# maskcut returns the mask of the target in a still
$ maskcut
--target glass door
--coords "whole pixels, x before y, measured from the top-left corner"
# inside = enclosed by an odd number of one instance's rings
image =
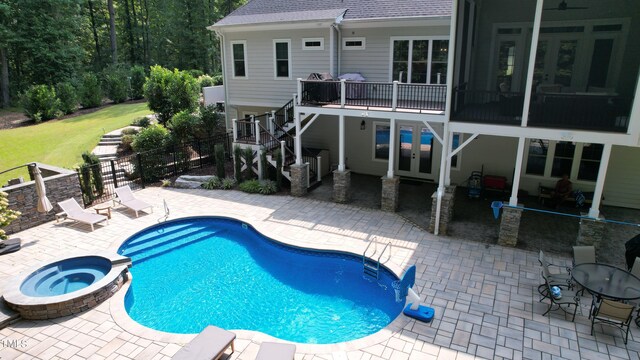
[[[552,84],[559,85],[563,88],[575,87],[575,68],[579,43],[577,39],[571,38],[547,37],[549,38],[541,38],[538,43],[534,73],[534,80],[539,84],[551,85]]]
[[[398,132],[396,135],[398,140],[397,171],[398,175],[419,178],[431,178],[432,168],[432,158],[433,136],[429,129],[419,124],[401,124],[398,128]]]

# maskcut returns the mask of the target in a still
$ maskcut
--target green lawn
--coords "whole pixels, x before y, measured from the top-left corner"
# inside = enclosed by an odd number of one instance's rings
[[[150,114],[146,103],[136,103],[134,104],[122,104],[111,106],[96,112],[59,121],[44,122],[40,124],[5,130],[0,130],[0,172],[10,168],[32,162],[39,162],[66,168],[73,168],[82,162],[81,154],[86,151],[91,151],[97,144],[104,133],[130,125],[133,119]],[[0,175],[0,184],[5,184],[8,179],[22,176],[28,179],[26,167]]]

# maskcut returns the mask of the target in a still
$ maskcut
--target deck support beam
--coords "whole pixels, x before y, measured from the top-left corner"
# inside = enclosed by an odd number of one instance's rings
[[[595,188],[591,207],[588,213],[589,217],[597,219],[600,215],[599,210],[600,205],[608,166],[611,152],[612,144],[608,143],[604,144],[603,151],[601,159]]]
[[[339,156],[338,171],[342,172],[346,170],[345,161],[345,119],[344,115],[339,115]],[[299,123],[299,119],[296,120],[297,127]],[[299,132],[299,127],[295,129]]]
[[[511,198],[510,196],[509,205],[512,206],[518,206],[518,191],[522,168],[522,164],[524,155],[525,139],[524,137],[519,137],[517,152],[515,163],[515,167],[512,185]]]
[[[294,119],[296,131],[295,142],[295,149],[296,165],[302,165],[302,153],[301,138],[302,134],[301,132],[300,113],[296,111],[294,111]]]
[[[394,169],[395,149],[396,135],[395,137],[396,119],[391,117],[390,122],[390,129],[389,150],[388,165],[387,174],[387,178],[394,178]],[[375,131],[375,127],[373,130]]]

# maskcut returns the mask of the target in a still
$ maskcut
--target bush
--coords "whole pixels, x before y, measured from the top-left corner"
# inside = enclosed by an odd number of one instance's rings
[[[134,119],[131,124],[132,126],[136,126],[140,127],[145,128],[149,127],[151,124],[151,120],[148,118],[150,117],[141,117]]]
[[[189,141],[195,138],[195,131],[197,131],[197,126],[199,121],[198,117],[190,112],[186,111],[182,111],[173,116],[169,124],[172,131],[172,135],[178,143],[184,143]]]
[[[121,103],[127,100],[129,93],[129,70],[123,65],[111,65],[104,69],[103,74],[103,86],[107,97],[115,103]]]
[[[268,175],[268,166],[267,155],[266,151],[261,151],[259,160],[261,163],[261,173],[260,175],[262,179],[267,179]]]
[[[167,123],[174,115],[181,111],[193,112],[197,106],[200,92],[198,88],[197,81],[188,73],[175,70],[173,72],[160,66],[152,66],[149,77],[145,83],[144,88],[144,94],[148,101],[148,105],[150,109],[158,114],[158,122],[163,125]]]
[[[132,67],[130,72],[131,80],[131,90],[130,97],[135,100],[144,98],[144,86],[146,75],[144,67],[136,65]]]
[[[227,178],[222,179],[222,184],[221,188],[226,190],[231,189],[236,186],[237,183],[235,179],[229,177],[225,177]]]
[[[218,74],[213,76],[212,77],[213,81],[213,85],[215,86],[219,85],[223,85],[223,79],[222,74]]]
[[[274,181],[270,180],[262,180],[264,181],[260,181],[260,188],[259,193],[264,195],[268,195],[276,193],[278,189],[277,185]]]
[[[226,174],[225,170],[224,155],[224,148],[222,144],[216,144],[214,147],[214,151],[216,170],[217,176],[220,178],[224,178]]]
[[[37,123],[44,120],[49,120],[57,117],[60,113],[60,100],[56,97],[56,93],[53,87],[46,85],[34,85],[23,93],[22,98],[22,105],[24,109],[24,114]]]
[[[63,82],[58,84],[57,84],[55,88],[56,94],[60,102],[60,110],[65,114],[70,114],[78,110],[78,96],[76,88],[72,84],[68,82]]]
[[[245,148],[242,155],[246,166],[245,171],[244,179],[247,180],[251,179],[254,177],[253,168],[254,156],[254,152],[252,148]]]
[[[139,133],[139,131],[137,129],[133,128],[124,128],[126,129],[122,129],[121,132],[124,135],[135,135]]]
[[[222,186],[222,180],[216,176],[213,176],[207,181],[202,184],[202,188],[209,190],[220,189]]]
[[[163,127],[159,126],[151,126],[144,129],[137,134],[132,144],[132,148],[137,152],[143,152],[155,149],[164,147],[167,143],[169,138],[169,134],[168,130]]]
[[[225,118],[222,114],[216,111],[216,106],[213,104],[211,104],[206,106],[202,105],[199,108],[198,114],[199,120],[198,124],[200,136],[208,138],[218,135],[225,134],[226,130]]]
[[[85,165],[90,167],[91,171],[91,182],[93,186],[93,190],[98,198],[100,196],[104,193],[104,184],[101,171],[100,162],[99,158],[94,154],[86,152],[81,155]]]
[[[11,222],[18,218],[22,214],[18,211],[12,210],[8,208],[9,204],[7,197],[9,197],[7,193],[0,191],[0,240],[6,240],[8,237],[2,227],[8,226]]]
[[[202,88],[206,87],[210,87],[215,85],[215,81],[214,81],[213,77],[212,77],[208,75],[202,75],[197,78],[199,90],[202,91]]]
[[[200,70],[196,69],[192,69],[184,71],[194,78],[196,78],[200,77],[204,75],[204,72]]]
[[[261,189],[260,181],[256,180],[249,180],[241,183],[240,182],[239,189],[242,191],[248,193],[260,193]]]
[[[235,178],[238,183],[242,183],[242,174],[241,170],[242,166],[242,149],[240,146],[236,145],[235,147],[234,145],[234,162]]]
[[[79,92],[80,104],[85,108],[90,108],[100,106],[102,103],[102,90],[100,86],[99,81],[96,75],[92,73],[85,73],[82,79],[82,84],[81,88]]]
[[[282,180],[283,174],[282,176],[283,159],[283,155],[280,150],[279,148],[275,153],[276,153],[276,184],[278,189],[282,189]]]
[[[134,135],[128,134],[130,135],[123,135],[121,139],[120,149],[124,152],[130,152],[134,149],[132,149],[132,144],[135,138],[135,135]]]

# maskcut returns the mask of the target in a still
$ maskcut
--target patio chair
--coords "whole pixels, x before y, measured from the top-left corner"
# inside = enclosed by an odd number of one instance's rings
[[[573,266],[585,263],[596,263],[595,246],[573,246],[573,255],[574,253],[573,262]]]
[[[606,299],[598,299],[594,297],[594,302],[592,306],[591,321],[591,334],[593,337],[594,331],[594,326],[595,322],[611,325],[619,328],[623,333],[624,344],[627,344],[629,329],[635,305],[628,304]]]
[[[295,355],[296,346],[294,344],[282,343],[267,342],[263,342],[260,346],[256,359],[257,360],[293,360]]]
[[[172,358],[174,360],[201,360],[219,359],[224,353],[227,348],[231,347],[231,355],[234,351],[234,342],[236,335],[232,332],[210,325],[209,325],[190,342],[178,351]]]
[[[639,278],[640,278],[640,257],[636,257],[633,265],[630,271],[631,274]]]
[[[115,189],[117,198],[113,198],[114,206],[118,203],[134,211],[135,211],[136,217],[138,217],[138,212],[144,209],[149,208],[151,209],[151,214],[153,211],[153,206],[141,200],[135,198],[129,186],[127,185]]]
[[[580,298],[576,292],[568,289],[562,289],[562,295],[560,298],[556,298],[550,294],[552,294],[551,286],[560,286],[558,285],[551,285],[548,278],[545,275],[543,270],[541,274],[545,282],[549,296],[546,297],[550,300],[549,306],[547,310],[543,315],[544,316],[552,311],[554,306],[556,306],[561,310],[568,314],[572,304],[574,306],[574,310],[572,314],[572,322],[574,321],[576,313],[580,303]],[[566,304],[566,309],[562,306]]]
[[[565,286],[572,290],[573,286],[572,278],[570,272],[570,268],[548,262],[542,250],[540,250],[539,255],[539,262],[541,266],[543,273],[552,286]],[[541,301],[550,296],[546,282],[538,285],[538,292],[540,293],[541,297],[539,301]],[[549,269],[550,266],[566,269],[567,273],[551,273]]]
[[[66,214],[66,218],[72,220],[82,223],[87,224],[91,226],[91,230],[94,231],[94,225],[102,221],[106,221],[108,226],[108,220],[107,216],[86,212],[78,203],[74,198],[69,199],[57,203],[60,207]]]

